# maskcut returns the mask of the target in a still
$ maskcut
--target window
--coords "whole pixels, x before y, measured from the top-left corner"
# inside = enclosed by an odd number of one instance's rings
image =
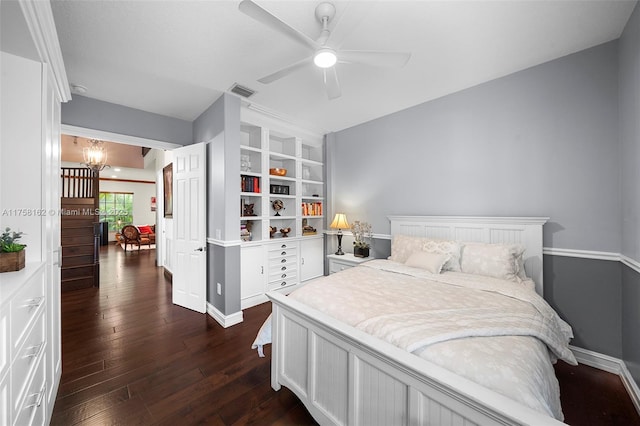
[[[133,224],[133,193],[109,192],[100,192],[99,197],[99,205],[100,221],[105,221],[109,223],[108,229],[111,231],[119,232],[123,226]]]

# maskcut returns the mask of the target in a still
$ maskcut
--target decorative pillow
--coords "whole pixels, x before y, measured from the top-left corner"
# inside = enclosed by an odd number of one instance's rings
[[[517,276],[522,280],[530,279],[526,276],[526,272],[524,262],[524,249],[523,249],[519,256],[516,257],[516,262],[518,270]]]
[[[418,237],[405,235],[395,235],[393,238],[391,248],[391,256],[387,259],[401,263],[405,263],[411,254],[417,251],[422,251],[422,247],[426,239],[422,237]]]
[[[432,253],[425,251],[416,251],[406,260],[405,265],[414,267],[424,269],[434,274],[440,274],[446,262],[450,259],[450,255],[446,254]]]
[[[461,258],[461,271],[465,273],[475,274],[493,277],[517,282],[521,281],[519,274],[518,257],[521,257],[524,251],[523,247],[518,245],[500,244],[472,243],[464,243]]]
[[[140,233],[143,234],[149,234],[153,233],[151,226],[146,225],[142,225],[137,227]]]
[[[448,255],[449,259],[444,266],[442,270],[459,272],[461,271],[460,262],[461,247],[460,242],[448,240],[434,240],[426,239],[421,250],[431,253]]]

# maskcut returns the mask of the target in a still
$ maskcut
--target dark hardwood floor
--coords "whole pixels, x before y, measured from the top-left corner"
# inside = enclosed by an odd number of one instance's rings
[[[210,317],[171,304],[171,285],[166,282],[161,268],[155,267],[155,250],[126,252],[112,245],[102,249],[101,266],[101,287],[62,293],[63,374],[52,418],[53,425],[96,424],[146,425],[151,424],[181,425],[188,424],[233,425],[248,424],[271,425],[302,425],[315,423],[299,400],[285,388],[277,393],[270,388],[270,346],[265,348],[265,358],[259,358],[250,347],[260,326],[270,311],[270,305],[264,304],[244,311],[244,323],[225,330]],[[561,384],[562,400],[567,423],[575,425],[640,425],[640,419],[617,376],[584,366],[576,367],[559,364],[556,369]]]

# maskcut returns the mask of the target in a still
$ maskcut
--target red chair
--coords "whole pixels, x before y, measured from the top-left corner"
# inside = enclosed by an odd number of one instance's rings
[[[127,250],[127,245],[131,244],[132,247],[137,244],[139,252],[141,245],[148,245],[150,249],[151,242],[150,237],[141,235],[137,228],[132,225],[127,225],[122,228],[121,235],[123,239],[125,253]]]

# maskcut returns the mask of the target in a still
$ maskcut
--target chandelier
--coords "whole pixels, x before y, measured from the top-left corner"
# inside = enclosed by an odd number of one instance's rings
[[[84,165],[95,172],[98,172],[102,170],[106,167],[111,167],[106,164],[107,156],[107,151],[103,141],[95,139],[89,139],[88,142],[89,146],[83,148]]]

